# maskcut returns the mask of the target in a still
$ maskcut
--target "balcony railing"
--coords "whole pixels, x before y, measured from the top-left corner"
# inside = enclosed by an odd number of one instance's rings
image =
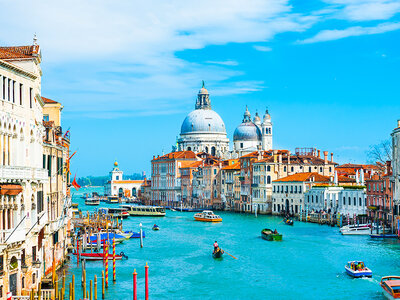
[[[39,168],[22,167],[10,166],[0,166],[0,178],[5,179],[26,180],[47,180],[48,178],[48,174],[47,170]]]

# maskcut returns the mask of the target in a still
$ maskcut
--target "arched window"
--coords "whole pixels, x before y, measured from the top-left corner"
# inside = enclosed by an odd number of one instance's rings
[[[271,169],[271,168],[268,164],[267,169],[268,173]]]
[[[187,151],[191,151],[191,147],[187,147]]]
[[[216,155],[216,148],[213,146],[211,149],[211,155],[214,156]]]
[[[271,177],[269,176],[267,176],[267,184],[271,184]]]
[[[208,147],[206,145],[205,149],[205,152],[208,153]]]

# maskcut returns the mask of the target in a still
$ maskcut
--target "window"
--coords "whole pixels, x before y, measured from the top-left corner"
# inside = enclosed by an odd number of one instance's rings
[[[29,90],[30,107],[31,109],[33,106],[33,90],[31,87]]]
[[[297,186],[294,186],[294,193],[297,193]]]
[[[293,192],[293,186],[291,186],[290,191],[292,194]]]
[[[36,246],[33,246],[32,249],[32,260],[35,261],[37,260],[36,253]]]
[[[345,202],[345,197],[343,197],[343,205],[347,204]]]
[[[22,107],[23,103],[23,84],[19,84],[19,90],[20,104]]]
[[[302,191],[302,187],[300,185],[299,187],[299,193],[303,192]]]
[[[267,184],[271,184],[271,177],[269,176],[267,176]]]
[[[322,174],[323,171],[322,167],[320,167],[320,171]]]
[[[217,173],[217,169],[214,169],[214,175],[218,174]]]
[[[6,98],[6,77],[3,77],[2,84],[2,94],[4,101]]]
[[[49,115],[43,115],[43,121],[44,121],[48,122],[49,120]]]
[[[291,170],[292,173],[294,171],[294,167],[292,165]]]
[[[356,203],[356,197],[354,197],[354,202],[353,200],[354,206],[358,205]]]
[[[360,196],[359,201],[359,206],[362,206],[362,201]]]
[[[15,83],[17,82],[13,81],[12,82],[12,102],[15,103]]]
[[[46,167],[46,156],[47,155],[43,154],[43,169],[47,168]]]
[[[312,204],[314,201],[314,196],[312,194],[311,199]]]
[[[51,173],[52,165],[52,159],[51,155],[48,155],[47,159],[48,158],[47,166],[48,172],[48,177],[51,177],[52,171]]]
[[[287,168],[288,167],[284,166],[284,172],[286,172]]]
[[[268,164],[267,169],[268,172],[271,171],[271,168]]]
[[[7,93],[8,95],[7,100],[10,101],[11,99],[11,88],[10,90],[11,84],[11,79],[8,79]]]
[[[240,143],[240,148],[243,148],[243,143]]]
[[[309,168],[309,172],[312,172],[312,168],[310,166]]]
[[[348,205],[351,205],[351,199],[352,198],[348,197]]]

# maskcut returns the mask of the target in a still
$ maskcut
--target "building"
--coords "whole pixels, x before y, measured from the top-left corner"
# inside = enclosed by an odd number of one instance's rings
[[[252,122],[250,113],[246,105],[246,108],[242,122],[239,126],[235,129],[233,137],[234,150],[238,155],[239,157],[261,149],[267,151],[272,149],[272,125],[271,118],[267,109],[262,122],[257,112]]]
[[[151,180],[144,178],[144,181],[140,188],[140,193],[138,193],[138,197],[140,202],[146,205],[152,205],[151,200]]]
[[[214,111],[212,109],[208,91],[204,86],[204,81],[203,85],[199,92],[195,106],[195,110],[189,113],[182,123],[180,136],[177,142],[179,151],[192,151],[196,153],[205,152],[215,156],[221,157],[229,151],[229,140],[227,136],[225,125],[220,116]]]
[[[181,186],[182,198],[183,206],[188,207],[194,207],[195,203],[193,196],[193,181],[194,175],[193,177],[194,172],[197,172],[199,167],[204,163],[201,159],[200,161],[196,161],[185,165],[181,167]]]
[[[44,183],[44,188],[45,202],[47,202],[47,211],[48,226],[44,232],[45,237],[43,245],[45,256],[45,275],[51,275],[53,268],[59,268],[64,261],[67,255],[67,249],[70,243],[68,237],[71,227],[71,221],[68,213],[71,203],[71,199],[68,186],[70,181],[69,171],[66,165],[69,160],[69,148],[70,144],[69,135],[69,131],[63,131],[61,124],[61,112],[63,107],[60,103],[42,96],[44,102],[43,113],[45,132],[43,140],[43,168],[47,170],[48,177],[48,181]],[[46,205],[42,204],[44,208]]]
[[[392,174],[391,169],[391,162],[389,161],[386,163],[388,172],[385,174],[376,174],[372,175],[370,179],[366,181],[367,206],[368,210],[368,217],[372,220],[379,220],[383,221],[387,224],[394,224],[393,204],[393,200],[394,190],[391,179]]]
[[[153,157],[151,169],[152,170],[151,189],[151,202],[156,205],[169,206],[180,206],[182,198],[181,179],[181,173],[180,169],[185,167],[197,161],[201,160],[194,152],[189,150],[190,151],[182,151],[172,152],[162,156]]]
[[[69,163],[69,135],[62,131],[61,122],[61,104],[41,96],[41,52],[35,37],[33,45],[13,47],[0,47],[0,99],[2,107],[0,114],[0,275],[0,299],[5,299],[6,292],[12,292],[13,296],[28,295],[32,289],[37,290],[45,276],[65,260],[68,243],[67,238],[70,224],[69,215]]]
[[[287,176],[273,181],[272,184],[273,188],[272,195],[272,214],[292,214],[297,215],[305,208],[304,199],[304,194],[313,186],[317,184],[326,184],[330,182],[330,177],[321,175],[315,172],[307,172],[303,173],[299,173]]]
[[[116,196],[120,198],[137,198],[137,197],[142,185],[145,183],[144,179],[138,180],[128,180],[123,178],[123,171],[118,168],[118,162],[115,162],[112,170],[110,173],[110,180],[106,183],[105,188],[105,195],[110,196]]]
[[[399,217],[400,213],[400,119],[397,122],[397,127],[393,130],[391,134],[392,138],[392,175],[391,179],[394,186],[394,194],[393,198],[394,204],[394,214]]]
[[[220,172],[221,200],[223,204],[223,208],[226,210],[231,210],[231,211],[235,210],[235,187],[236,183],[240,187],[240,180],[235,181],[235,177],[237,180],[240,174],[240,164],[238,159],[225,160],[222,168]]]

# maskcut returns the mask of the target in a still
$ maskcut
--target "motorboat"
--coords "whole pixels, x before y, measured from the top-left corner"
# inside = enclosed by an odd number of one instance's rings
[[[349,261],[345,266],[346,273],[352,277],[356,278],[365,277],[372,277],[372,272],[369,268],[365,266],[364,262],[360,261]]]
[[[193,218],[197,221],[208,222],[222,222],[222,218],[218,215],[215,215],[212,211],[208,210],[204,210],[204,211],[200,213],[196,213]]]
[[[141,216],[158,217],[162,217],[166,215],[165,209],[164,207],[156,206],[148,206],[128,205],[122,205],[119,207],[126,209],[130,216]]]
[[[370,235],[374,232],[377,234],[382,234],[383,232],[387,232],[387,234],[390,230],[390,228],[385,228],[384,230],[382,226],[378,226],[378,233],[376,233],[376,227],[375,223],[372,227],[372,233],[371,230],[371,224],[356,224],[354,225],[347,225],[340,228],[340,230],[341,234],[346,235]]]
[[[282,241],[282,234],[280,234],[276,232],[274,232],[270,229],[269,229],[266,228],[261,231],[261,237],[266,240],[271,241]]]
[[[100,200],[99,198],[89,197],[90,198],[86,198],[85,201],[85,205],[94,206],[96,206],[100,204]]]
[[[386,276],[381,278],[381,280],[380,284],[383,290],[384,295],[389,299],[400,299],[400,276]]]

